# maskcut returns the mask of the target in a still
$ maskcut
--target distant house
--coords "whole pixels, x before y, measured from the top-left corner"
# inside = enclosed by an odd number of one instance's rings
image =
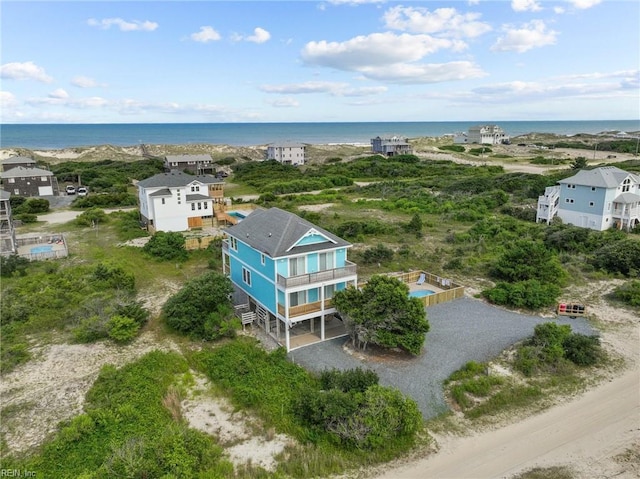
[[[140,213],[142,221],[149,231],[153,232],[158,231],[185,231],[194,227],[211,226],[215,224],[215,210],[224,204],[223,181],[210,175],[192,175],[175,170],[170,172],[158,174],[137,183]]]
[[[213,161],[210,155],[204,154],[199,155],[169,155],[165,157],[165,170],[169,171],[173,170],[186,171],[196,174],[201,174],[215,173],[215,166],[213,165]]]
[[[3,171],[0,175],[4,189],[8,191],[13,195],[26,197],[49,196],[58,194],[58,186],[57,181],[52,172],[44,169],[33,167],[15,166]]]
[[[383,137],[378,136],[375,138],[371,139],[372,151],[374,153],[381,154],[388,157],[406,154],[412,154],[412,148],[406,137],[395,136]]]
[[[281,163],[296,166],[305,164],[305,159],[306,147],[304,144],[291,142],[285,142],[281,143],[275,143],[267,145],[266,160],[275,160]]]
[[[222,251],[224,272],[234,284],[248,299],[249,308],[256,314],[258,324],[289,350],[302,345],[292,343],[292,337],[302,330],[309,331],[306,335],[320,341],[333,337],[330,326],[340,323],[340,335],[346,334],[340,320],[333,316],[336,311],[331,302],[335,292],[357,284],[357,266],[347,260],[347,250],[351,247],[350,243],[296,215],[277,208],[257,209],[236,225],[226,229],[227,238],[223,243]]]
[[[13,168],[19,167],[28,168],[36,168],[36,161],[29,157],[15,156],[16,157],[11,157],[2,161],[1,166],[2,164],[2,172],[7,171]]]
[[[559,181],[558,185],[546,188],[544,195],[539,197],[536,221],[549,223],[553,217],[558,216],[564,223],[600,231],[612,228],[629,230],[640,224],[640,176],[632,174],[613,166],[609,166],[586,170],[581,170],[575,175]]]
[[[458,133],[454,135],[454,144],[489,144],[493,145],[498,144],[510,144],[510,138],[502,128],[496,125],[480,125],[478,126],[469,127],[468,133]]]
[[[10,203],[10,193],[0,189],[0,255],[10,255],[16,252],[16,239]]]

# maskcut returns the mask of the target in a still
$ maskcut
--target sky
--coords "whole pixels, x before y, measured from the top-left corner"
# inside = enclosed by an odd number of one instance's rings
[[[589,120],[640,119],[640,2],[633,0],[386,1],[382,0],[268,1],[19,1],[0,1],[0,123],[164,123],[430,121]]]

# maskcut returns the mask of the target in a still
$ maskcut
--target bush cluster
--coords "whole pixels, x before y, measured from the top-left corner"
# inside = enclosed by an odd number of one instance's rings
[[[156,259],[164,261],[185,261],[188,257],[188,253],[185,247],[186,240],[183,234],[179,232],[169,232],[159,231],[155,233],[143,247],[143,252]]]

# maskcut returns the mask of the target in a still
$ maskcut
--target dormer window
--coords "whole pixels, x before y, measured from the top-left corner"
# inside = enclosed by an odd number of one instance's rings
[[[630,192],[631,180],[628,178],[624,180],[622,184],[622,192]]]

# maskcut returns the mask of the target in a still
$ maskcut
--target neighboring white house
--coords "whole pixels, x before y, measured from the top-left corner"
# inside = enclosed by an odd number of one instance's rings
[[[396,136],[392,136],[382,137],[378,136],[375,138],[371,139],[372,151],[374,153],[382,154],[389,157],[397,155],[412,154],[412,148],[406,137]]]
[[[184,231],[194,227],[214,225],[215,217],[215,207],[224,203],[223,189],[224,181],[210,175],[191,175],[175,170],[165,173],[158,174],[137,183],[141,219],[149,231]]]
[[[282,143],[277,143],[269,144],[267,147],[266,160],[275,160],[281,163],[297,166],[305,164],[305,157],[306,147],[304,144],[291,142],[286,142]]]
[[[554,216],[558,216],[564,223],[600,231],[613,228],[630,230],[640,223],[640,176],[633,174],[612,166],[608,166],[587,170],[581,170],[576,175],[559,181],[558,185],[546,188],[544,195],[539,197],[536,221],[549,223]]]
[[[454,144],[506,144],[510,143],[510,138],[502,128],[496,125],[477,125],[469,128],[468,133],[458,133],[454,135]]]

